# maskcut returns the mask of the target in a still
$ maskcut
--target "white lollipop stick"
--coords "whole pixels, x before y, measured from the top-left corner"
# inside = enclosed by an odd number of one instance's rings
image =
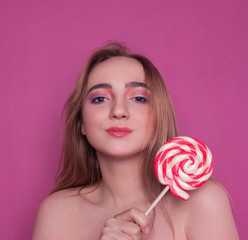
[[[146,216],[150,215],[149,214],[152,210],[158,203],[161,199],[167,192],[169,190],[169,186],[166,186],[165,188],[154,201],[145,213]]]

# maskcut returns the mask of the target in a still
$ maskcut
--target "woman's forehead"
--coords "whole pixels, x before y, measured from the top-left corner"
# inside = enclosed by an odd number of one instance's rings
[[[109,59],[108,59],[94,67],[89,76],[89,80],[88,83],[89,85],[103,81],[114,81],[112,80],[119,81],[117,80],[124,81],[122,80],[129,81],[136,81],[145,82],[145,77],[143,68],[142,64],[138,61],[132,58],[126,57],[113,57]]]

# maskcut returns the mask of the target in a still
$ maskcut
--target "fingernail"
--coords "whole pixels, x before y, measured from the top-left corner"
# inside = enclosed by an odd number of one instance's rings
[[[149,227],[146,227],[145,230],[145,234],[148,234],[149,232]]]

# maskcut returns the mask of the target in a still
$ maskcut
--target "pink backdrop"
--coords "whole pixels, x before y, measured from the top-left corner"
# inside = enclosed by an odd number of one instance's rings
[[[1,15],[0,62],[1,73],[0,98],[1,113],[0,124],[0,174],[1,184],[0,215],[0,239],[30,239],[38,206],[43,198],[48,194],[52,187],[60,153],[62,133],[60,118],[62,107],[75,82],[80,70],[91,50],[110,40],[124,41],[133,50],[148,56],[158,67],[165,79],[173,98],[181,134],[199,138],[209,146],[214,156],[214,176],[221,181],[230,193],[233,204],[234,213],[241,239],[248,239],[248,206],[247,170],[248,94],[247,66],[248,48],[247,20],[248,2],[239,0],[190,0],[184,1],[162,0],[158,1],[138,0],[117,1],[113,0],[74,1],[60,0],[41,0],[27,1],[10,0],[0,2]]]

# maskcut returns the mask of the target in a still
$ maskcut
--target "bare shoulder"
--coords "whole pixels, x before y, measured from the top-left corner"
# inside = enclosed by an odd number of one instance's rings
[[[81,188],[67,189],[56,192],[49,195],[43,200],[39,208],[39,209],[38,213],[43,214],[56,215],[59,211],[60,215],[62,213],[66,214],[67,212],[71,212],[74,210],[78,210],[79,205],[80,205],[80,209],[85,208],[83,207],[88,208],[89,200],[88,195],[92,195],[95,193],[93,193],[95,188],[90,187],[82,189]]]
[[[77,201],[79,197],[79,190],[77,189],[66,189],[68,190],[63,190],[53,193],[45,198],[42,202],[39,208],[38,215],[46,215],[46,217],[50,217],[48,219],[54,215],[56,215],[59,213],[66,213],[66,211],[72,211],[71,207],[75,206],[75,204]]]
[[[42,202],[39,208],[33,233],[33,240],[37,240],[41,239],[45,240],[56,239],[65,239],[61,236],[68,236],[69,232],[71,233],[71,230],[76,228],[83,225],[89,210],[88,204],[86,200],[80,193],[80,189],[68,189],[56,192],[46,197]],[[74,239],[72,235],[70,234],[70,239]]]
[[[239,239],[238,236],[235,223],[233,217],[229,199],[227,192],[221,184],[214,180],[210,180],[197,190],[190,192],[190,199],[183,204],[185,209],[185,228],[189,239],[230,239],[234,240]]]
[[[196,209],[196,203],[199,208],[205,208],[209,209],[210,207],[213,209],[217,207],[218,209],[219,205],[222,205],[229,206],[229,199],[227,191],[225,189],[218,181],[214,180],[210,180],[207,182],[201,187],[196,190],[189,192],[190,193],[190,197],[188,201],[188,207],[191,211]]]

